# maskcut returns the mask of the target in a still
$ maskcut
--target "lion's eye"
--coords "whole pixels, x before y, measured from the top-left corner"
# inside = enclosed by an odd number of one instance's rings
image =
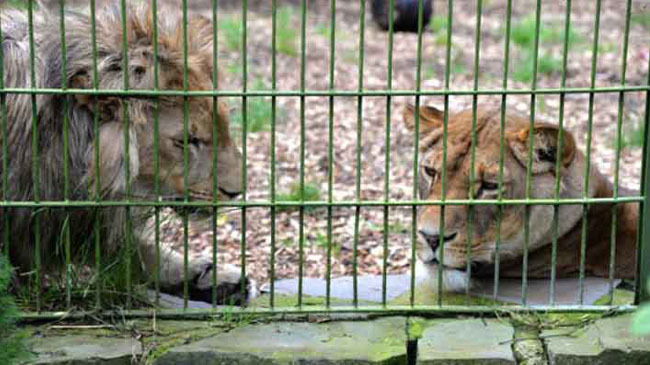
[[[496,183],[492,182],[482,181],[480,186],[477,192],[476,191],[476,196],[477,198],[482,196],[486,193],[490,193],[494,194],[499,189],[499,185]]]
[[[481,188],[484,190],[496,190],[499,188],[498,183],[490,182],[483,181],[481,184]]]
[[[424,166],[424,171],[429,177],[433,178],[436,176],[437,172],[435,169],[429,166]]]
[[[190,135],[188,137],[188,145],[192,145],[198,148],[201,142],[200,139],[194,136]],[[184,145],[183,138],[179,138],[181,139],[174,139],[173,142],[174,146],[178,148],[183,149]]]

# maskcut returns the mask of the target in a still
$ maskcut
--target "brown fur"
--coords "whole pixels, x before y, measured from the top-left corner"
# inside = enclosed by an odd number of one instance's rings
[[[538,205],[527,208],[522,205],[504,206],[500,232],[501,245],[500,252],[501,275],[507,277],[519,277],[523,273],[521,268],[524,243],[525,210],[529,209],[531,218],[528,277],[549,277],[551,268],[551,257],[553,206]],[[559,129],[555,124],[535,123],[530,197],[534,199],[555,198],[556,158],[560,158],[560,198],[582,198],[584,190],[585,157],[576,147],[573,135],[564,130],[562,153],[557,157]],[[431,249],[440,241],[431,239],[439,235],[441,206],[425,206],[418,212],[418,223],[420,238],[418,253],[425,265],[436,266],[442,255],[447,269],[466,270],[467,263],[469,206],[450,205],[445,208],[445,220],[443,224],[445,235],[444,249]],[[475,176],[473,191],[476,199],[497,199],[500,150],[500,110],[479,108],[476,121]],[[467,110],[448,116],[446,199],[469,199],[473,110]],[[422,199],[437,200],[442,198],[441,174],[443,159],[443,113],[431,107],[423,107],[420,112],[420,190]],[[528,161],[529,119],[509,114],[506,119],[502,199],[525,199],[525,184]],[[608,277],[609,271],[612,204],[594,204],[589,207],[587,215],[588,223],[585,267],[587,275]],[[496,252],[498,206],[480,205],[474,207],[471,231],[471,258],[479,270],[472,275],[493,275]],[[579,259],[583,214],[582,205],[560,205],[559,210],[559,232],[557,262],[557,276],[575,276],[579,271]],[[617,209],[616,256],[615,277],[633,278],[635,274],[636,235],[638,222],[638,208],[636,204],[618,204]],[[612,197],[612,184],[592,166],[590,172],[588,196],[593,198]],[[414,128],[414,107],[408,106],[404,112],[405,125],[410,129]],[[428,177],[427,172],[435,174],[434,178]],[[619,189],[621,195],[630,193]]]
[[[103,200],[122,200],[131,185],[131,199],[155,200],[154,147],[154,115],[159,114],[159,178],[160,194],[165,201],[183,198],[186,187],[192,199],[212,200],[213,194],[222,201],[240,194],[242,186],[241,155],[230,137],[227,107],[208,97],[189,97],[188,119],[188,187],[183,182],[184,119],[183,97],[160,97],[158,108],[153,98],[122,98],[106,96],[39,94],[36,98],[36,116],[39,182],[33,183],[32,160],[32,103],[29,94],[10,94],[6,96],[8,131],[8,168],[9,190],[3,199],[11,201],[32,201],[37,197],[43,201],[83,201],[96,199],[96,186]],[[36,85],[30,83],[28,19],[26,13],[8,9],[2,12],[2,25],[5,87],[72,88],[93,89],[93,61],[90,18],[87,13],[70,11],[65,14],[66,36],[66,69],[63,77],[59,15],[43,8],[34,14],[35,63],[34,68]],[[158,13],[158,59],[154,60],[154,33],[151,9],[144,5],[127,7],[127,45],[129,89],[183,90],[183,32],[181,19],[169,13]],[[108,261],[125,240],[124,228],[127,220],[133,224],[133,233],[146,272],[153,273],[156,268],[152,232],[143,225],[152,212],[150,208],[132,208],[128,216],[124,208],[99,209],[69,209],[69,225],[73,255],[92,243],[94,219],[100,219],[103,260]],[[11,225],[9,248],[12,263],[27,272],[34,266],[35,236],[40,237],[42,263],[57,267],[62,260],[49,258],[62,250],[58,248],[66,220],[66,213],[60,209],[33,210],[12,208],[0,212],[0,219],[9,216]],[[97,84],[99,89],[123,89],[122,19],[118,1],[96,11]],[[188,22],[188,72],[187,85],[189,90],[213,90],[212,27],[208,20],[195,16]],[[161,247],[161,278],[163,287],[172,292],[183,280],[183,256],[167,247]],[[190,255],[189,279],[194,292],[209,291],[213,267],[211,257]],[[66,111],[69,124],[69,194],[64,196],[63,151],[63,115]],[[238,269],[225,266],[219,274],[219,285],[226,287],[241,280]],[[216,165],[218,188],[213,192],[213,131],[218,139]],[[127,165],[125,153],[124,108],[128,117],[129,161]],[[154,85],[154,65],[159,65],[159,83]],[[99,145],[99,167],[94,164],[95,145]],[[35,232],[34,216],[39,216],[40,231]],[[100,121],[98,135],[93,128],[95,117]]]

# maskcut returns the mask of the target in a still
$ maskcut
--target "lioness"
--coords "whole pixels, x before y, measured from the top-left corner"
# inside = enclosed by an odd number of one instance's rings
[[[6,101],[8,168],[0,174],[8,174],[8,190],[4,201],[64,201],[85,201],[97,199],[95,183],[99,181],[101,200],[119,201],[124,199],[129,184],[131,188],[130,200],[155,200],[154,145],[156,104],[153,98],[140,97],[127,99],[108,95],[91,96],[81,95],[36,94],[34,110],[30,94],[7,94]],[[212,97],[189,97],[187,187],[184,183],[184,117],[182,97],[159,97],[159,188],[164,200],[182,200],[186,188],[192,199],[211,200],[214,193],[219,200],[233,199],[242,192],[241,154],[230,136],[227,106],[213,103]],[[5,10],[1,13],[5,87],[58,89],[64,87],[90,89],[95,86],[91,21],[87,13],[67,11],[65,15],[65,72],[62,78],[62,46],[59,15],[42,7],[33,16],[35,51],[33,85],[30,81],[30,44],[28,16],[25,11]],[[0,222],[8,215],[10,220],[9,247],[11,262],[23,272],[34,269],[36,237],[40,239],[40,254],[42,264],[55,267],[63,260],[49,258],[63,252],[60,246],[65,227],[69,227],[73,255],[91,246],[94,239],[93,222],[98,218],[101,223],[102,261],[107,262],[116,259],[110,255],[125,242],[125,223],[129,219],[145,272],[153,276],[155,269],[155,247],[151,229],[146,229],[144,222],[153,214],[151,208],[131,208],[129,217],[124,206],[97,210],[84,208],[68,209],[69,221],[64,209],[39,209],[10,208],[0,211]],[[121,10],[118,1],[96,11],[97,89],[120,89],[124,86]],[[151,10],[146,6],[128,6],[126,24],[127,30],[128,84],[130,89],[154,89],[154,31]],[[181,90],[184,84],[183,27],[179,17],[167,12],[158,15],[158,88],[164,90]],[[190,90],[213,90],[212,27],[207,19],[192,17],[187,26],[188,86]],[[210,299],[213,265],[210,255],[191,254],[189,261],[189,281],[192,298]],[[161,249],[160,277],[163,290],[174,292],[183,287],[183,254],[164,245]],[[241,279],[239,269],[233,266],[219,266],[217,290],[219,300],[246,301],[239,294]],[[64,197],[64,113],[69,126],[68,137],[69,193]],[[217,154],[218,188],[213,192],[213,130],[217,133]],[[124,107],[128,116],[128,164],[125,155]],[[99,147],[99,166],[95,165],[95,146]],[[32,140],[36,144],[38,157],[33,155]],[[99,119],[98,131],[94,130],[94,117]],[[35,225],[35,217],[39,218],[39,231]],[[37,130],[32,129],[33,116]]]
[[[461,290],[467,286],[468,206],[450,205],[446,207],[443,225],[444,237],[440,237],[440,206],[422,206],[418,213],[417,223],[419,238],[417,254],[420,260],[418,270],[426,277],[437,278],[439,262],[443,263],[443,289],[449,291]],[[558,151],[559,126],[551,124],[536,122],[534,126],[532,173],[530,195],[532,199],[555,198],[556,159],[560,158],[560,199],[582,198],[584,190],[585,157],[577,148],[571,132],[564,131],[562,149]],[[479,107],[476,120],[475,179],[473,190],[475,199],[497,199],[499,191],[500,127],[500,110]],[[443,159],[443,111],[424,105],[420,109],[419,132],[420,165],[419,174],[420,199],[437,200],[442,198],[441,174]],[[448,126],[446,176],[446,199],[468,199],[470,190],[470,152],[472,136],[472,109],[448,115]],[[529,146],[529,119],[509,114],[506,118],[502,195],[503,199],[524,199]],[[473,208],[473,222],[471,230],[471,276],[493,276],[496,251],[498,206],[494,205],[478,205]],[[525,205],[508,205],[503,207],[500,236],[500,277],[522,277],[522,259],[525,243]],[[528,278],[544,278],[550,276],[554,209],[552,205],[532,205],[530,209]],[[611,204],[591,204],[587,212],[588,222],[586,253],[586,274],[595,276],[608,277],[612,208]],[[557,276],[562,277],[579,273],[583,205],[560,205],[558,213]],[[616,257],[615,276],[621,278],[635,277],[635,256],[638,209],[637,204],[619,204],[617,208]],[[589,178],[588,196],[593,198],[612,197],[612,184],[592,166]],[[408,129],[413,130],[415,123],[415,109],[411,104],[404,107],[403,120]],[[437,279],[429,281],[436,286]]]

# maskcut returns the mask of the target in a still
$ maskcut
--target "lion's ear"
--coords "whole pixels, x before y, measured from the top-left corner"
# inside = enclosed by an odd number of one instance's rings
[[[436,129],[440,128],[443,124],[444,113],[436,108],[429,106],[421,106],[419,114],[419,130],[421,134],[426,134]],[[416,109],[414,105],[410,104],[406,104],[403,110],[403,121],[406,127],[411,131],[413,131],[415,127],[415,113]]]
[[[555,170],[556,162],[560,157],[561,167],[566,167],[570,165],[574,158],[576,150],[575,140],[571,133],[565,130],[563,131],[562,142],[562,150],[558,158],[559,136],[560,130],[559,126],[545,123],[535,123],[533,127],[532,166],[532,173],[543,173]],[[509,135],[508,138],[509,145],[515,157],[523,166],[527,166],[529,147],[529,126]]]

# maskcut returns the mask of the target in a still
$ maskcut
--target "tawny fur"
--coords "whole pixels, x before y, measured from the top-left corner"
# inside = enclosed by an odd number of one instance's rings
[[[552,124],[534,123],[533,154],[530,195],[531,199],[555,199],[556,159],[560,159],[559,168],[559,199],[582,198],[584,193],[585,157],[577,148],[570,132],[564,130],[561,152],[558,143],[559,127]],[[470,207],[461,205],[450,205],[445,208],[444,232],[445,238],[444,249],[430,238],[440,234],[440,206],[423,206],[418,213],[418,228],[420,232],[418,255],[423,263],[422,270],[436,276],[438,263],[442,260],[450,280],[444,281],[457,284],[445,285],[448,290],[463,289],[467,283],[460,277],[466,274]],[[474,198],[479,199],[498,199],[500,145],[500,109],[479,107],[476,122],[475,171]],[[448,119],[445,199],[469,199],[470,190],[471,143],[473,113],[471,109],[456,113],[450,113]],[[443,159],[443,112],[431,107],[422,107],[420,111],[420,160],[419,183],[421,199],[437,200],[442,198],[441,176]],[[525,183],[528,160],[530,122],[528,118],[508,114],[506,118],[502,199],[523,199],[526,195]],[[612,204],[592,204],[587,211],[587,230],[585,271],[587,275],[609,277]],[[471,276],[493,276],[496,253],[498,207],[493,205],[474,206],[471,230],[471,259],[475,267]],[[584,212],[582,205],[559,205],[558,212],[557,277],[578,275],[580,268],[580,245]],[[503,207],[500,231],[500,273],[502,277],[520,277],[522,273],[522,259],[525,243],[525,205],[509,205]],[[551,273],[551,255],[554,209],[552,205],[534,205],[529,208],[530,219],[528,278],[548,278]],[[638,209],[637,204],[618,204],[617,209],[617,226],[614,276],[620,278],[633,278],[635,274]],[[611,197],[613,193],[612,185],[595,167],[591,165],[587,197],[595,198]],[[404,121],[408,129],[413,130],[415,109],[408,105],[404,111]],[[618,195],[628,195],[632,193],[621,188]],[[452,270],[463,275],[451,275]]]
[[[131,188],[131,200],[155,200],[154,149],[154,115],[159,114],[159,178],[160,194],[165,201],[184,197],[183,160],[183,97],[160,97],[158,105],[153,98],[121,98],[113,96],[38,94],[33,100],[29,94],[7,94],[5,98],[7,129],[8,169],[0,172],[8,176],[8,189],[5,201],[51,201],[124,200],[128,184]],[[65,69],[62,73],[63,58],[59,15],[43,8],[34,13],[34,74],[30,72],[30,48],[27,12],[6,9],[1,13],[5,87],[59,89],[64,87],[82,89],[120,89],[124,88],[123,69],[122,20],[119,2],[113,1],[96,12],[96,66],[93,62],[92,30],[89,13],[69,10],[65,15]],[[69,209],[69,222],[63,209],[7,209],[0,212],[0,222],[6,215],[10,219],[9,250],[12,263],[24,272],[33,269],[35,262],[35,236],[40,238],[40,261],[46,266],[58,267],[62,260],[61,240],[65,225],[69,226],[73,254],[94,242],[93,221],[100,220],[103,260],[110,261],[117,248],[125,244],[125,229],[127,220],[132,224],[135,246],[139,249],[145,271],[150,274],[156,269],[152,231],[143,226],[152,213],[150,208],[131,208],[129,217],[123,207],[106,209]],[[239,194],[242,186],[241,155],[230,137],[227,108],[208,97],[191,97],[188,110],[188,192],[193,199],[211,200],[214,194],[218,200],[226,200]],[[128,89],[182,90],[184,85],[183,28],[181,19],[169,12],[158,13],[158,59],[154,59],[154,24],[150,7],[139,2],[126,8],[128,79]],[[214,86],[212,27],[208,20],[194,16],[187,22],[188,70],[187,85],[189,90],[212,90]],[[183,282],[183,256],[177,252],[162,246],[161,270],[162,287],[172,291]],[[191,255],[189,269],[191,290],[209,291],[212,267],[211,256]],[[67,118],[69,128],[69,192],[64,196],[64,122]],[[240,281],[238,268],[222,267],[218,284],[231,285]],[[128,124],[129,162],[126,163],[124,122]],[[213,169],[213,131],[218,141],[216,165]],[[218,171],[218,191],[213,191],[213,171]],[[31,143],[35,132],[38,158],[33,155]],[[99,166],[95,166],[95,145],[99,146]],[[158,64],[158,85],[154,83],[154,67]],[[35,217],[38,217],[40,230],[35,232]],[[94,130],[95,117],[99,123],[99,131]],[[93,77],[95,66],[98,78]]]

